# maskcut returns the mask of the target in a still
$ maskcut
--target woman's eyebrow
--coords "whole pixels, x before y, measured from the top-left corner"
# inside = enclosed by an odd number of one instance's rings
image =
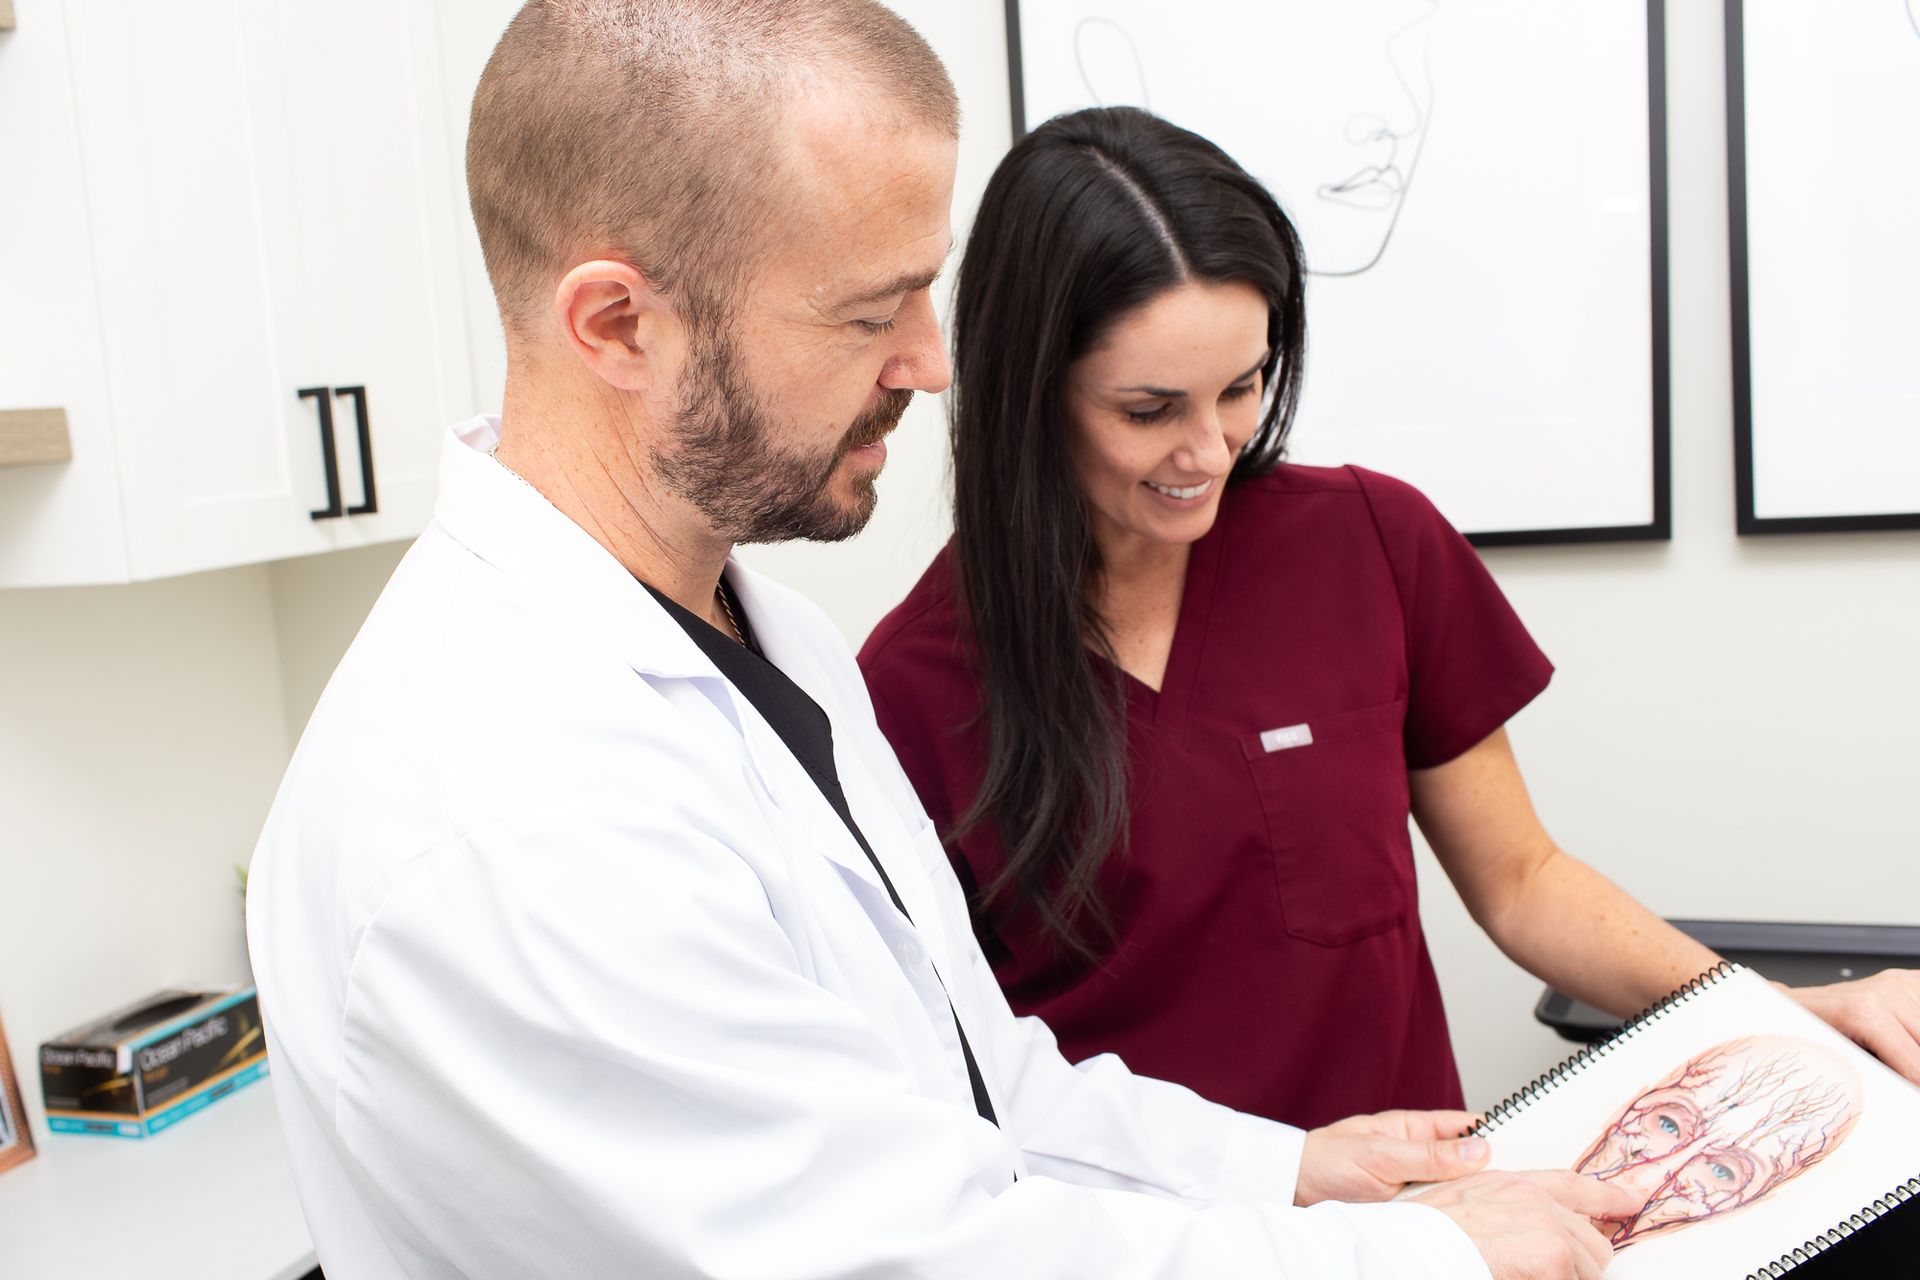
[[[1150,386],[1116,387],[1117,392],[1128,393],[1137,393],[1167,398],[1183,398],[1188,394],[1185,390],[1172,389]],[[1237,383],[1258,372],[1264,367],[1272,353],[1266,353],[1250,367],[1230,381]]]

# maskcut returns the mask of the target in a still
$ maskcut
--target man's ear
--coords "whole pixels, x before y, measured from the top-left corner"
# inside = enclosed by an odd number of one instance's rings
[[[560,280],[554,295],[555,317],[563,336],[581,361],[612,388],[628,392],[664,394],[676,385],[686,345],[685,326],[671,303],[631,264],[614,260],[595,260],[577,264]]]

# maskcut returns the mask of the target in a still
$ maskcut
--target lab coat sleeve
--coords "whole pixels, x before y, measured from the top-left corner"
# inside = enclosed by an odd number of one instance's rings
[[[1304,1142],[1303,1131],[1213,1104],[1182,1086],[1132,1073],[1116,1055],[1105,1054],[1068,1066],[1044,1023],[1031,1017],[1012,1019],[1010,1043],[995,1042],[1002,1078],[1012,1082],[1008,1121],[1032,1167],[1083,1183],[1096,1183],[1199,1201],[1248,1199],[1291,1205]]]
[[[1037,1017],[1015,1017],[969,927],[964,895],[932,832],[919,842],[921,871],[937,899],[944,926],[966,954],[965,1005],[985,1031],[1001,1093],[1002,1121],[1032,1167],[1070,1180],[1199,1201],[1249,1199],[1291,1205],[1304,1142],[1303,1131],[1212,1103],[1184,1086],[1134,1074],[1114,1055],[1104,1053],[1073,1066],[1064,1058],[1050,1029]]]
[[[334,1129],[357,1193],[409,1274],[514,1280],[531,1275],[749,1276],[775,1280],[878,1276],[1112,1278],[1255,1276],[1379,1280],[1486,1275],[1468,1239],[1436,1212],[1417,1205],[1287,1207],[1244,1200],[1205,1205],[1070,1181],[1038,1170],[1007,1187],[1005,1138],[969,1110],[915,1093],[885,1039],[854,1006],[809,979],[749,865],[676,815],[593,824],[558,816],[497,821],[416,859],[388,882],[354,949]]]

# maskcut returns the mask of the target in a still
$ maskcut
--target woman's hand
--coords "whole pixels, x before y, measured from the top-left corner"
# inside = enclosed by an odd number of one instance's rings
[[[1477,1171],[1489,1157],[1485,1140],[1460,1137],[1479,1121],[1479,1114],[1460,1111],[1392,1111],[1348,1118],[1307,1133],[1296,1185],[1295,1204],[1304,1206],[1321,1200],[1376,1201],[1388,1199],[1408,1183],[1448,1181]]]
[[[1920,1084],[1920,970],[1891,968],[1867,978],[1821,986],[1780,988],[1910,1081]]]

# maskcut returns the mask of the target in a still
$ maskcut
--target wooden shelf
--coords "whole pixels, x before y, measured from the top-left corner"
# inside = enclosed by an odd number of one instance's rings
[[[63,408],[45,409],[0,409],[0,466],[68,462],[73,456],[66,412]],[[0,6],[4,6],[7,0],[0,0]]]

